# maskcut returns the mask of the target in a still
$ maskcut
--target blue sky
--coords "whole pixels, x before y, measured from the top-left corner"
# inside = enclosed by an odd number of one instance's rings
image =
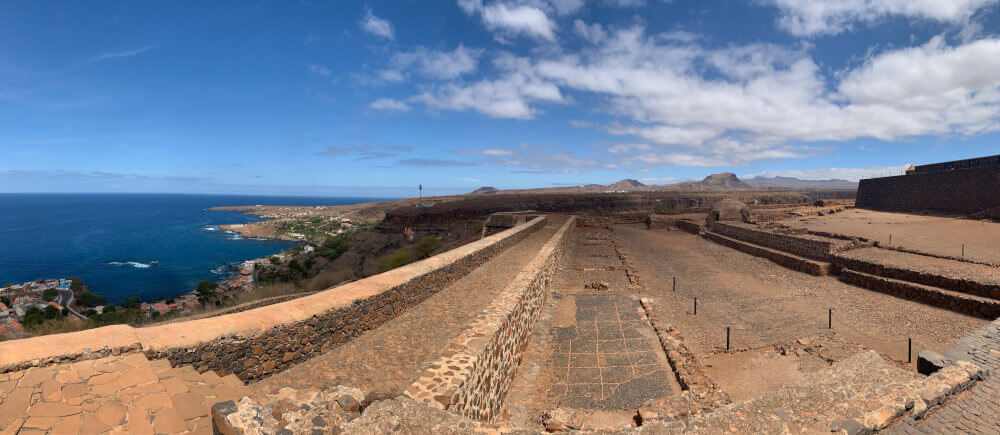
[[[1000,0],[752,0],[748,1],[642,0],[460,0],[456,1],[282,2],[0,2],[0,192],[191,192],[311,195],[410,196],[418,183],[430,194],[462,193],[483,186],[518,188],[613,182],[628,177],[656,184],[701,177],[715,172],[851,179],[901,166],[1000,153]]]

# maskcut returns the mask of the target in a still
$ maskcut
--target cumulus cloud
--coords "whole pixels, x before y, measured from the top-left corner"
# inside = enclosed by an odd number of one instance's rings
[[[966,24],[978,10],[987,6],[997,4],[998,0],[766,0],[779,9],[778,25],[796,36],[834,35],[851,30],[853,25],[858,22],[870,24],[890,16],[899,16],[911,19],[931,20],[951,24]]]
[[[381,98],[372,102],[369,106],[373,109],[379,110],[400,111],[408,111],[412,108],[404,102],[389,98]]]
[[[554,21],[550,19],[542,9],[538,6],[499,1],[486,4],[481,0],[458,0],[458,4],[467,15],[479,15],[485,27],[501,36],[526,36],[542,40],[555,41],[555,32],[557,27]]]
[[[468,48],[461,44],[451,51],[442,51],[420,46],[412,50],[395,54],[390,61],[391,69],[385,70],[379,74],[381,78],[387,81],[404,81],[406,71],[412,71],[424,77],[442,80],[453,79],[476,70],[479,58],[484,50]]]
[[[372,10],[368,9],[367,8],[365,17],[361,20],[361,28],[365,31],[373,35],[383,38],[391,40],[395,38],[394,28],[391,22],[385,19],[375,16]]]

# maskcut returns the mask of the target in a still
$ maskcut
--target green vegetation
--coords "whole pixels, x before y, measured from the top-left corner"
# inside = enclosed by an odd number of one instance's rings
[[[420,239],[412,246],[400,248],[380,259],[380,265],[383,271],[385,271],[399,267],[430,256],[441,244],[440,240],[432,236],[428,236]]]
[[[204,301],[210,301],[216,299],[216,291],[218,287],[217,283],[209,281],[201,281],[196,288],[196,292],[202,304],[204,304]]]
[[[334,217],[325,217],[318,216],[314,217],[300,218],[278,222],[275,226],[279,232],[288,233],[295,233],[302,234],[306,240],[314,240],[326,238],[341,228],[341,219]]]
[[[49,289],[44,290],[42,294],[42,298],[47,301],[51,301],[58,297],[59,295],[59,291],[53,288],[49,288]]]
[[[11,304],[11,302],[9,298],[5,296],[0,296],[0,303],[3,303],[4,305],[9,307]]]
[[[106,301],[105,297],[100,295],[96,295],[88,291],[84,290],[77,295],[77,301],[80,305],[89,307],[93,307],[97,306],[104,305]]]

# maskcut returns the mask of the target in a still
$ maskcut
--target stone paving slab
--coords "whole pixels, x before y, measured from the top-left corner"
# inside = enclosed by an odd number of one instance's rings
[[[638,300],[629,296],[610,294],[580,294],[575,296],[576,322],[573,326],[553,328],[553,351],[548,362],[554,376],[548,393],[562,406],[585,409],[628,409],[637,407],[650,400],[676,393],[667,379],[673,375],[668,365]]]
[[[165,433],[211,433],[209,411],[212,404],[220,400],[228,400],[244,394],[242,382],[232,376],[220,377],[210,372],[201,375],[189,367],[171,368],[166,360],[149,361],[142,353],[130,354],[28,369],[23,371],[0,374],[0,433],[133,433],[142,434]]]
[[[379,390],[387,396],[398,396],[438,359],[444,349],[507,284],[535,255],[566,221],[566,216],[549,216],[546,226],[498,255],[459,280],[377,328],[364,333],[345,344],[252,385],[260,391],[274,392],[283,387],[302,389],[325,389],[340,385],[356,386],[366,392]]]

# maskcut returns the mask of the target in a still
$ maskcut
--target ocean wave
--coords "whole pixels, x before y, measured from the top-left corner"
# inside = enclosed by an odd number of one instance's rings
[[[203,228],[203,230],[208,231],[217,231],[218,229],[217,227],[213,226],[207,226]]]
[[[240,240],[244,238],[241,235],[237,234],[232,234],[231,236],[230,234],[229,240]]]
[[[145,269],[150,267],[154,264],[148,263],[144,263],[132,261],[122,262],[113,261],[108,263],[109,265],[116,266],[131,266],[135,268]]]

